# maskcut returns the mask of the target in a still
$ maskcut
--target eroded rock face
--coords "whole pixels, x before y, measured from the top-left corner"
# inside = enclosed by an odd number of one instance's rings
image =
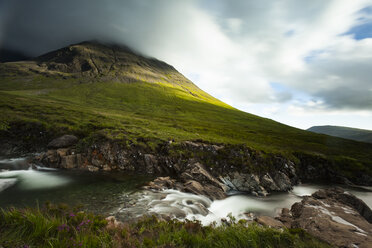
[[[302,228],[311,234],[329,243],[338,247],[357,247],[364,248],[371,247],[372,241],[372,226],[370,218],[371,209],[361,200],[339,188],[320,190],[309,197],[304,197],[303,201],[293,204],[290,211],[284,208],[281,215],[278,219],[284,223],[288,228]]]
[[[111,171],[120,170],[162,176],[169,176],[172,180],[176,180],[177,184],[165,184],[160,187],[156,181],[150,187],[154,189],[163,188],[171,188],[208,196],[212,199],[219,199],[224,198],[228,190],[237,190],[259,196],[265,196],[272,191],[285,191],[290,190],[294,181],[291,179],[296,178],[295,168],[286,164],[290,161],[277,157],[273,159],[278,163],[277,167],[281,170],[273,170],[269,173],[263,174],[251,173],[245,163],[239,156],[242,156],[253,163],[264,163],[261,157],[247,148],[234,147],[224,150],[225,146],[204,143],[187,141],[181,144],[173,154],[169,153],[171,142],[166,142],[159,147],[155,153],[142,147],[126,146],[119,142],[103,141],[92,145],[79,152],[75,148],[77,137],[70,135],[65,135],[50,142],[48,151],[37,158],[43,164],[50,167],[68,169],[83,169],[91,171]],[[209,162],[208,166],[205,165],[205,160]],[[188,156],[183,156],[186,150]]]
[[[289,178],[286,174],[280,171],[279,171],[274,174],[274,178],[273,178],[279,190],[277,191],[288,191],[292,189],[292,183]]]
[[[250,193],[254,195],[261,196],[267,196],[268,192],[279,191],[288,191],[292,189],[293,183],[286,174],[280,171],[276,171],[271,173],[273,177],[268,173],[261,176],[254,174],[242,173],[236,172],[230,173],[226,176],[219,179],[231,190],[235,190]]]

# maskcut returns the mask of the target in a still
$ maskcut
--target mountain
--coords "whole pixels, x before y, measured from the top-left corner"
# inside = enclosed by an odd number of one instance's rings
[[[357,141],[364,142],[372,143],[372,131],[370,130],[360,129],[347,127],[339,126],[333,126],[328,125],[324,126],[314,126],[306,130],[316,133],[325,134],[329,135],[343,138]]]
[[[264,156],[271,154],[278,154],[297,162],[298,166],[309,164],[316,167],[320,158],[328,161],[324,167],[330,167],[347,175],[357,178],[356,173],[372,174],[372,145],[318,134],[298,129],[261,117],[240,111],[222,102],[203,91],[177,71],[174,67],[156,59],[140,55],[127,47],[93,42],[85,42],[60,49],[27,61],[0,63],[0,142],[0,146],[9,146],[18,139],[23,144],[30,144],[29,148],[34,148],[60,134],[71,133],[87,141],[98,133],[110,139],[121,140],[129,144],[143,144],[154,149],[161,143],[168,140],[178,142],[198,140],[212,144],[232,144],[248,146]],[[258,160],[257,168],[262,166]]]

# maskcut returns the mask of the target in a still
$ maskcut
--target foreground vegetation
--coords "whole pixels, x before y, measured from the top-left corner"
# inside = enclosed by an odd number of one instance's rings
[[[160,247],[279,247],[287,248],[292,247],[329,247],[328,245],[310,236],[303,231],[298,229],[279,230],[262,227],[255,224],[248,224],[244,221],[235,222],[233,219],[221,226],[202,226],[199,222],[193,221],[180,222],[176,220],[164,221],[159,220],[155,217],[147,217],[135,222],[117,226],[108,227],[107,222],[103,217],[83,212],[63,206],[46,205],[42,208],[34,209],[33,208],[0,210],[0,247],[22,247],[27,248],[40,247]]]

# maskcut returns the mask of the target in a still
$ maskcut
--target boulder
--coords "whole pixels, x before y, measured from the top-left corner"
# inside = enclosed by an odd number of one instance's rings
[[[224,191],[220,188],[210,184],[203,184],[203,185],[198,182],[194,180],[189,180],[184,184],[184,188],[180,190],[187,192],[199,195],[203,195],[208,197],[213,200],[218,199],[222,199],[226,197]]]
[[[186,174],[183,175],[183,177],[187,177],[184,179],[192,179],[204,184],[205,183],[211,184],[216,186],[217,187],[221,187],[221,183],[209,173],[201,163],[197,162],[195,163],[191,163],[186,166]],[[186,178],[189,177],[191,178]]]
[[[263,226],[265,226],[273,228],[281,229],[285,227],[285,226],[281,221],[277,220],[272,217],[266,216],[259,216],[255,218],[254,221]]]
[[[54,168],[58,167],[60,160],[60,159],[56,150],[49,150],[46,152],[46,156],[43,159],[44,163],[45,163],[50,167],[54,167]]]
[[[87,167],[86,167],[88,171],[92,172],[96,172],[99,171],[99,168],[92,165],[87,165]]]
[[[49,149],[53,149],[64,148],[70,147],[74,145],[78,142],[78,138],[76,136],[72,135],[64,135],[51,141],[47,146]]]
[[[273,191],[279,191],[279,187],[276,185],[274,181],[270,175],[271,174],[266,173],[266,174],[262,176],[260,180],[261,184],[261,186],[263,186],[266,190]]]
[[[102,166],[103,171],[111,171],[112,170],[110,166],[107,164],[106,164]]]
[[[167,189],[171,189],[175,187],[176,182],[175,180],[170,178],[171,177],[159,177],[154,180],[148,183],[149,184],[143,187],[145,189],[162,190]]]
[[[341,188],[336,187],[338,188],[334,188],[331,190],[320,190],[314,193],[312,196],[317,199],[333,199],[354,209],[363,217],[370,223],[372,223],[372,210],[368,207],[366,203],[361,200],[353,195],[347,192],[346,192]]]
[[[231,173],[227,176],[220,179],[230,190],[239,190],[237,191],[247,192],[257,196],[265,196],[268,194],[265,188],[261,186],[259,176],[255,174],[249,174],[234,172],[235,173]]]
[[[60,166],[62,168],[68,169],[77,168],[77,166],[76,155],[69,155],[61,157],[61,161]]]
[[[62,157],[63,156],[69,155],[69,149],[67,148],[59,148],[61,149],[57,149],[56,151],[58,155],[58,156]]]
[[[274,174],[274,178],[273,178],[275,183],[279,189],[279,191],[288,191],[292,189],[292,184],[290,180],[287,175],[280,171],[279,171]]]
[[[307,196],[300,202],[293,204],[290,211],[282,211],[281,216],[277,218],[290,228],[301,228],[316,237],[323,240],[336,247],[357,247],[364,248],[371,247],[372,241],[372,224],[368,221],[370,210],[368,206],[361,200],[339,188],[316,191],[312,196]]]

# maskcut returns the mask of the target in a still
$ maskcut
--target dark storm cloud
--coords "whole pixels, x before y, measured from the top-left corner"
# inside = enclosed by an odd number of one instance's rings
[[[141,49],[151,40],[147,39],[151,36],[156,40],[158,35],[165,35],[161,25],[165,20],[162,20],[163,12],[169,11],[183,3],[179,1],[154,1],[132,0],[120,1],[122,0],[65,0],[61,1],[51,0],[6,0],[2,2],[0,26],[0,45],[3,47],[8,47],[21,50],[35,55],[73,43],[91,39],[114,42],[124,43],[135,48]]]

